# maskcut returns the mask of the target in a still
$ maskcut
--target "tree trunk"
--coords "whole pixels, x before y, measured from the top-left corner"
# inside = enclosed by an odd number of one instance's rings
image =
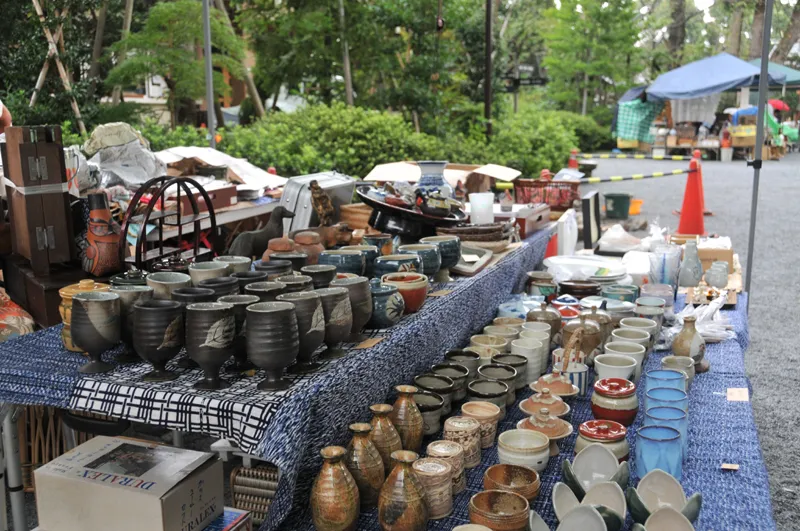
[[[344,0],[339,0],[339,7],[340,31],[343,49],[342,48],[343,60],[343,70],[345,86],[346,102],[348,106],[353,106],[354,102],[353,97],[353,90],[351,70],[347,37],[345,11],[344,4]]]
[[[743,15],[741,7],[734,5],[729,25],[729,34],[726,40],[726,51],[730,54],[738,57],[741,50],[741,39],[743,23]]]
[[[680,66],[686,34],[686,0],[670,0],[672,22],[669,26],[668,45],[668,49],[672,66]]]
[[[90,85],[88,90],[87,99],[91,100],[95,92],[96,88],[101,56],[103,51],[103,40],[108,8],[108,0],[104,0],[98,12],[96,30],[90,66],[88,75],[90,79]]]
[[[133,15],[134,0],[126,0],[123,22],[122,33],[121,37],[123,40],[127,38],[130,33],[130,29]],[[122,89],[121,86],[115,86],[112,95],[112,103],[116,105],[120,102]],[[125,60],[126,50],[123,50],[119,59],[120,63]]]
[[[764,24],[764,17],[766,8],[766,4],[765,0],[757,0],[754,12],[751,30],[751,36],[748,59],[757,59],[761,57],[761,52]]]
[[[584,72],[583,83],[582,96],[581,115],[585,116],[587,114],[588,96],[588,78],[589,80],[588,72]]]
[[[800,0],[795,5],[792,12],[790,25],[786,29],[771,58],[772,62],[783,63],[786,59],[794,44],[800,41]]]

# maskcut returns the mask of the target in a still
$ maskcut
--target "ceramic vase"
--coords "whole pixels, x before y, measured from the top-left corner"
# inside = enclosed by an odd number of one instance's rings
[[[120,302],[121,338],[126,348],[124,352],[117,357],[118,363],[134,363],[142,361],[133,348],[134,324],[134,304],[139,301],[151,300],[153,295],[153,290],[149,286],[143,285],[122,285],[120,286],[112,286],[109,291],[118,295]]]
[[[216,298],[222,297],[220,296],[239,294],[239,280],[233,277],[227,276],[225,277],[220,277],[202,280],[198,283],[198,287],[212,289],[215,293]]]
[[[300,374],[312,372],[319,368],[320,364],[312,361],[312,357],[317,348],[322,344],[325,334],[325,325],[324,314],[320,297],[315,291],[304,291],[279,295],[277,301],[289,302],[293,304],[297,322],[299,338],[299,349],[296,363],[287,371],[293,374]]]
[[[238,374],[251,370],[255,366],[247,359],[246,328],[247,306],[260,302],[259,298],[254,295],[229,295],[218,298],[218,302],[229,304],[233,304],[233,312],[235,324],[235,333],[233,343],[233,351],[234,363],[226,366],[225,371],[229,373]]]
[[[295,246],[295,250],[308,255],[307,261],[307,265],[317,265],[319,254],[325,250],[324,246],[321,243],[321,237],[317,232],[311,231],[303,231],[294,235]]]
[[[180,302],[182,305],[183,321],[184,327],[186,323],[186,306],[192,303],[208,302],[212,302],[216,301],[217,297],[216,293],[211,288],[191,287],[178,288],[172,291],[170,297],[172,300]],[[196,362],[187,356],[178,359],[177,364],[179,368],[194,369],[200,368]],[[182,338],[181,344],[184,343]]]
[[[312,520],[315,527],[318,531],[355,531],[360,509],[360,500],[358,488],[353,477],[344,464],[346,449],[338,446],[330,446],[322,449],[320,453],[323,459],[323,465],[312,486],[310,503],[312,511]]]
[[[244,272],[234,273],[230,276],[237,279],[239,287],[239,292],[244,295],[245,292],[245,287],[251,283],[267,281],[268,277],[267,273],[263,271],[246,271]]]
[[[690,240],[686,242],[683,259],[680,264],[680,268],[678,278],[678,283],[680,287],[697,287],[703,275],[703,267],[698,255],[698,250],[696,241]]]
[[[183,306],[179,301],[151,299],[137,302],[134,306],[134,328],[133,345],[136,352],[143,360],[152,364],[154,370],[144,375],[143,380],[157,382],[173,380],[177,378],[176,374],[166,370],[166,364],[178,354],[184,343],[184,311]]]
[[[417,164],[419,166],[421,175],[417,184],[416,188],[428,194],[437,191],[445,198],[453,197],[453,187],[444,179],[444,171],[448,164],[448,161],[418,161]]]
[[[700,333],[696,330],[696,318],[693,316],[688,316],[684,318],[684,325],[682,329],[674,339],[672,345],[673,356],[689,356],[695,361],[695,370],[699,373],[708,370],[708,363],[705,359],[705,341]]]
[[[418,454],[412,451],[402,450],[393,453],[392,458],[395,464],[380,492],[378,507],[378,521],[384,531],[423,531],[427,529],[428,519],[428,508],[424,498],[425,490],[423,485],[412,468],[413,463],[419,458]]]
[[[265,371],[267,377],[258,386],[259,390],[274,391],[286,389],[291,386],[291,381],[283,379],[283,371],[296,360],[300,347],[297,318],[295,312],[294,304],[287,302],[267,302],[254,304],[247,307],[247,350],[250,360],[257,366]]]
[[[107,372],[113,370],[114,366],[101,360],[101,354],[116,345],[120,340],[121,323],[119,294],[107,292],[92,292],[76,293],[72,299],[72,321],[71,326],[72,340],[75,346],[88,353],[90,361],[78,369],[82,374],[91,374]]]
[[[370,406],[370,411],[374,414],[371,423],[372,429],[368,435],[381,456],[384,467],[385,475],[389,474],[392,468],[391,455],[394,451],[402,450],[402,442],[398,433],[391,421],[390,416],[393,410],[392,406],[388,404],[375,404]]]
[[[277,281],[285,285],[282,293],[289,293],[307,291],[313,290],[313,282],[311,277],[304,275],[296,275],[289,275],[277,278]]]
[[[88,195],[89,215],[86,238],[88,247],[84,250],[83,269],[94,276],[107,276],[121,270],[119,244],[122,237],[120,227],[113,219],[108,204],[106,193],[97,193]]]
[[[394,388],[398,392],[398,397],[393,406],[393,410],[390,416],[392,423],[400,436],[401,442],[404,450],[409,450],[413,452],[419,452],[421,448],[424,432],[424,424],[422,415],[413,398],[413,394],[419,390],[414,386],[408,385],[399,385]]]
[[[405,302],[397,287],[389,284],[382,284],[380,279],[374,278],[370,280],[370,289],[372,296],[372,304],[373,308],[372,315],[366,326],[370,329],[384,329],[392,326],[399,321],[403,314],[405,309]]]
[[[362,340],[361,331],[370,319],[373,312],[372,297],[368,278],[363,277],[337,279],[331,282],[331,287],[343,287],[348,290],[352,315],[351,335],[348,340],[351,342],[358,342]]]
[[[249,284],[245,287],[245,294],[250,295],[255,295],[259,297],[260,302],[274,302],[277,296],[283,293],[286,287],[285,284],[275,281],[268,281],[266,282],[257,282]]]
[[[349,428],[353,435],[352,439],[348,445],[345,460],[345,464],[353,476],[358,487],[360,500],[361,510],[367,510],[377,506],[379,494],[385,478],[383,462],[377,449],[368,437],[372,426],[368,423],[356,423],[350,425]]]
[[[255,270],[260,271],[264,271],[268,273],[268,281],[273,281],[282,276],[288,275],[292,273],[292,263],[287,260],[271,260],[266,262],[262,261],[257,261],[255,264]]]
[[[345,353],[339,344],[349,337],[353,319],[348,290],[342,287],[331,287],[320,290],[316,290],[321,300],[325,321],[325,334],[324,341],[327,347],[321,358],[334,359],[343,357]]]
[[[321,289],[329,287],[331,281],[335,279],[337,274],[335,266],[317,264],[301,267],[301,273],[312,278],[313,289]]]
[[[205,377],[193,386],[197,389],[218,389],[230,387],[230,383],[219,378],[220,367],[233,356],[233,347],[235,335],[235,319],[232,304],[218,302],[190,303],[186,309],[186,351],[188,356],[198,364],[203,371]]]

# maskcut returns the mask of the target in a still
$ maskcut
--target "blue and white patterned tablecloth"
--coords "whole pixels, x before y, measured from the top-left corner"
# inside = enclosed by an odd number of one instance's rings
[[[741,297],[737,309],[725,312],[736,326],[737,338],[708,346],[706,354],[712,363],[709,373],[697,375],[690,393],[690,424],[688,457],[684,464],[683,486],[688,495],[700,491],[703,495],[703,508],[695,526],[698,531],[770,531],[775,529],[771,506],[767,472],[763,460],[750,402],[727,402],[727,388],[752,388],[744,374],[743,357],[748,338],[746,330],[739,329],[747,323],[745,312],[746,297]],[[541,491],[532,504],[532,509],[538,512],[553,530],[557,525],[551,502],[552,487],[561,479],[561,463],[566,458],[572,459],[578,426],[584,421],[592,419],[590,395],[571,400],[572,411],[569,418],[576,432],[560,444],[562,454],[551,459],[541,476]],[[483,475],[488,467],[498,463],[497,447],[483,451],[481,465],[467,472],[467,490],[455,497],[453,514],[445,519],[429,522],[428,530],[444,531],[469,522],[468,505],[470,497],[483,489]],[[524,417],[517,404],[533,393],[527,388],[517,394],[518,401],[498,427],[499,433],[513,428]],[[301,513],[294,514],[283,528],[306,531],[314,530],[308,509]],[[361,514],[357,530],[362,531],[380,531],[376,509]],[[644,422],[642,409],[628,433],[632,456],[635,451],[635,431]],[[670,352],[656,352],[646,360],[645,371],[660,368],[660,360]],[[724,471],[719,467],[724,463],[738,464],[741,468],[735,472]],[[633,465],[631,485],[635,485],[640,479]],[[348,437],[345,433],[336,443],[346,444]],[[643,400],[644,385],[639,385],[640,404]],[[624,530],[630,529],[632,522],[629,517]],[[425,439],[425,444],[441,436]]]
[[[265,528],[277,528],[293,508],[306,506],[311,484],[320,464],[319,449],[345,439],[349,423],[369,419],[368,405],[384,400],[387,390],[429,368],[447,349],[463,343],[493,317],[498,305],[524,286],[524,274],[542,261],[551,231],[539,231],[491,267],[472,278],[462,278],[446,285],[434,285],[433,291],[445,287],[453,291],[444,297],[430,298],[419,313],[405,317],[396,327],[370,333],[385,338],[372,348],[352,352],[344,358],[326,363],[323,368],[311,375],[294,378],[295,384],[287,391],[269,394],[254,389],[264,375],[258,372],[254,378],[237,377],[230,388],[218,391],[197,391],[190,386],[200,378],[200,371],[182,370],[172,364],[168,367],[180,374],[176,381],[154,384],[140,381],[149,368],[145,364],[119,366],[111,373],[86,377],[76,371],[86,358],[62,348],[59,326],[0,344],[0,401],[18,404],[40,404],[98,413],[190,432],[200,432],[232,440],[245,452],[256,454],[278,466],[282,473]],[[103,356],[113,362],[118,351]]]

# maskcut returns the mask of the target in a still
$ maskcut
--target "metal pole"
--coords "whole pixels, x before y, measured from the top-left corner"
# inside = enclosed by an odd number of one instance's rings
[[[207,121],[209,140],[209,145],[212,149],[216,147],[216,127],[214,105],[213,71],[211,47],[210,4],[211,0],[202,0],[203,6],[204,44],[205,73],[206,93]]]
[[[342,42],[343,64],[343,68],[345,87],[346,102],[348,106],[353,106],[354,102],[351,69],[346,29],[346,20],[344,4],[344,0],[339,0],[340,33]]]
[[[492,136],[492,116],[491,112],[492,102],[492,11],[492,4],[493,0],[486,0],[485,25],[485,68],[484,91],[484,115],[486,122],[486,130],[487,140]]]
[[[753,160],[747,163],[754,168],[754,177],[751,207],[751,211],[745,286],[745,290],[748,294],[748,312],[751,295],[751,281],[754,258],[754,243],[757,214],[760,173],[762,165],[762,150],[765,134],[765,111],[768,94],[769,76],[768,71],[772,17],[774,0],[766,0],[761,55],[761,70],[759,84],[758,108],[755,151]]]
[[[6,466],[7,487],[9,494],[14,531],[27,531],[27,527],[22,473],[19,450],[19,444],[16,423],[13,418],[15,410],[12,406],[3,419],[3,442]]]

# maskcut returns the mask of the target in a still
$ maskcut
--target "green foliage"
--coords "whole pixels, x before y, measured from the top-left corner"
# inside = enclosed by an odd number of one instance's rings
[[[208,146],[207,129],[188,126],[178,126],[173,129],[159,124],[152,120],[146,120],[139,129],[142,134],[150,143],[150,147],[153,152],[158,151],[172,147],[181,146]]]
[[[533,108],[511,116],[497,127],[497,132],[492,141],[492,149],[498,163],[520,170],[524,176],[537,176],[542,168],[559,169],[567,163],[570,149],[577,146],[577,139],[573,131],[569,129],[558,115],[551,113],[543,113]]]
[[[549,96],[564,109],[580,113],[585,98],[588,111],[597,106],[604,106],[614,102],[628,87],[635,74],[641,70],[640,53],[636,45],[639,30],[635,20],[636,16],[632,0],[561,0],[560,6],[549,9],[545,12],[543,31],[547,52],[543,65],[548,69],[549,83],[547,87]]]
[[[127,57],[109,72],[107,83],[111,85],[125,85],[138,84],[148,76],[158,75],[164,78],[169,91],[168,102],[170,109],[175,111],[178,99],[201,99],[205,92],[204,59],[196,53],[196,49],[202,49],[203,31],[202,4],[194,0],[178,0],[174,2],[158,3],[151,8],[142,31],[132,33],[125,39],[110,47],[118,56],[127,53]],[[212,44],[216,52],[212,54],[212,61],[216,69],[226,69],[236,76],[242,76],[241,61],[244,55],[244,45],[223,20],[223,14],[213,9],[211,19]],[[225,93],[226,86],[220,72],[214,72],[214,89],[220,95]]]
[[[582,116],[578,114],[565,111],[548,111],[544,113],[547,119],[552,118],[561,122],[562,126],[573,133],[577,139],[577,144],[573,146],[578,148],[583,151],[588,152],[604,150],[612,148],[615,144],[612,138],[610,128],[599,125],[592,117]]]

